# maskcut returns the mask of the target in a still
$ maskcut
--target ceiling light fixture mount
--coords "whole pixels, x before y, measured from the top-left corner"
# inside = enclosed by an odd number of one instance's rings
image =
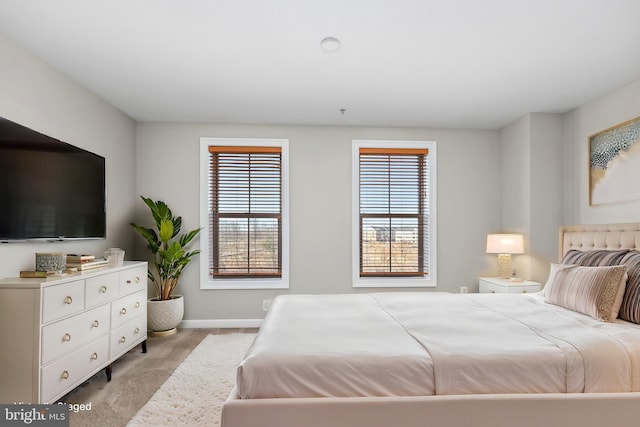
[[[323,50],[327,51],[328,52],[333,52],[337,50],[341,45],[341,41],[334,37],[327,37],[322,40],[320,44]]]

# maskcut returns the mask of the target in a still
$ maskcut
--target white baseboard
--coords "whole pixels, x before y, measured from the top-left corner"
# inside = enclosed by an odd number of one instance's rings
[[[178,327],[182,328],[258,328],[262,325],[263,319],[210,319],[208,320],[183,320]]]

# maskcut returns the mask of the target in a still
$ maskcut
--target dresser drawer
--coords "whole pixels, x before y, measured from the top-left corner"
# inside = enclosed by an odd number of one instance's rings
[[[119,327],[111,332],[110,357],[113,358],[126,351],[139,342],[146,339],[147,318],[145,316],[139,317]]]
[[[81,312],[84,308],[84,290],[85,280],[79,280],[58,285],[51,286],[43,288],[43,304],[42,323],[46,323],[70,315]]]
[[[108,334],[110,329],[110,308],[108,304],[75,316],[43,327],[42,332],[42,363],[45,364],[64,354],[68,353],[87,344],[101,336]]]
[[[507,289],[503,286],[502,286],[492,283],[484,281],[480,281],[479,284],[479,292],[482,293],[507,293]]]
[[[536,285],[519,285],[517,286],[510,286],[507,291],[509,293],[533,293],[538,292],[540,291],[540,287]]]
[[[85,305],[87,309],[110,301],[118,296],[119,291],[118,287],[119,283],[119,274],[116,272],[86,279],[85,296]]]
[[[146,320],[146,302],[147,294],[146,296],[146,290],[127,296],[123,297],[111,303],[111,328],[114,329],[139,316],[144,316]]]
[[[41,377],[41,396],[40,398],[42,402],[50,402],[60,397],[72,387],[76,386],[90,374],[107,365],[109,360],[109,334],[79,349],[65,357],[53,363],[42,368]]]
[[[136,267],[121,271],[119,274],[119,295],[121,296],[130,294],[146,288],[147,282],[147,271],[146,267]]]

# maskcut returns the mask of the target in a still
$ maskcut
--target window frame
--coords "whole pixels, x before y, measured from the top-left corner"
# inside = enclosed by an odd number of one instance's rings
[[[225,138],[203,137],[200,140],[200,225],[202,229],[200,236],[200,289],[289,289],[289,164],[288,139],[247,138]],[[253,147],[279,147],[281,151],[281,239],[280,244],[282,253],[280,277],[226,277],[214,278],[209,275],[212,242],[210,240],[211,233],[209,221],[209,172],[210,146]]]
[[[437,197],[436,141],[388,140],[352,140],[352,287],[356,288],[363,287],[437,287],[436,236],[436,203]],[[424,252],[428,255],[428,261],[429,271],[423,276],[402,276],[390,275],[386,277],[374,276],[367,276],[361,277],[360,270],[360,148],[388,149],[391,151],[399,149],[428,149],[428,160],[429,164],[427,181],[429,186],[429,195],[426,210],[429,214],[428,226],[424,230],[428,235],[428,248],[424,248]]]

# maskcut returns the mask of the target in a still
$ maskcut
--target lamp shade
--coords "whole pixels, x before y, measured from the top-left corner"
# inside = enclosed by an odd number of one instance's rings
[[[487,236],[486,253],[495,254],[523,254],[524,250],[523,235],[519,234],[488,234]]]

